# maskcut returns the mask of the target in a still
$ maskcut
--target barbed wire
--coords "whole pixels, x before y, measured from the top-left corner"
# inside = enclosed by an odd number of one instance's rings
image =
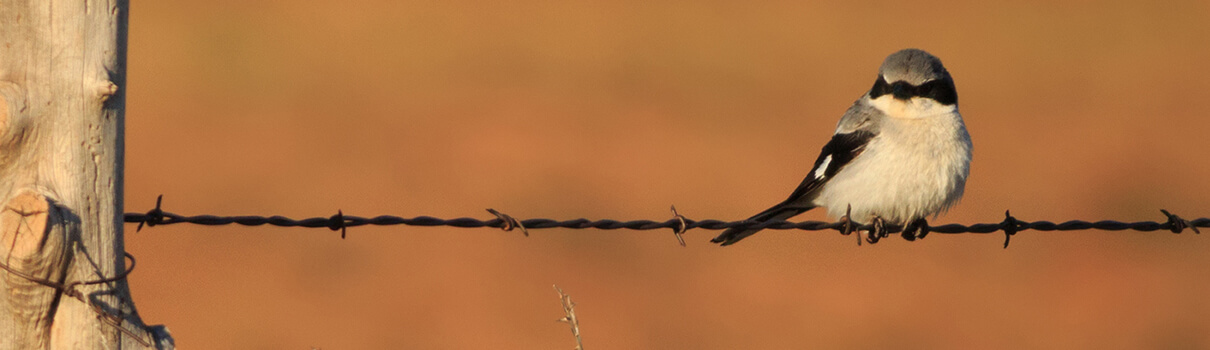
[[[561,221],[540,218],[520,220],[493,209],[486,209],[497,218],[488,220],[469,218],[442,219],[428,216],[408,218],[385,215],[368,218],[344,215],[341,210],[329,217],[316,217],[297,220],[282,216],[225,216],[207,215],[185,216],[161,210],[163,195],[159,195],[154,208],[145,213],[124,213],[124,223],[138,223],[136,231],[149,227],[184,223],[211,226],[237,224],[247,226],[263,226],[326,228],[341,232],[342,239],[347,237],[347,228],[368,225],[388,226],[393,225],[462,227],[466,228],[493,227],[508,231],[519,229],[528,237],[528,229],[557,228],[582,229],[592,228],[609,230],[620,229],[641,230],[672,229],[680,245],[686,246],[682,236],[687,230],[697,228],[717,230],[737,227],[783,230],[793,229],[811,231],[836,230],[845,236],[858,231],[867,231],[866,242],[875,243],[895,232],[901,232],[904,238],[910,241],[923,238],[930,233],[953,234],[985,234],[1003,231],[1005,235],[1004,248],[1008,247],[1011,237],[1022,231],[1072,231],[1093,229],[1111,231],[1133,230],[1147,232],[1165,230],[1178,234],[1189,228],[1200,235],[1199,227],[1210,227],[1210,218],[1187,220],[1165,210],[1159,210],[1168,219],[1164,222],[1143,221],[1137,222],[1124,222],[1105,220],[1092,222],[1077,220],[1055,223],[1048,221],[1020,221],[1006,211],[1004,221],[969,225],[955,224],[928,226],[926,222],[920,226],[878,225],[858,225],[846,219],[837,222],[807,221],[800,222],[774,221],[759,222],[749,221],[692,220],[678,213],[674,205],[671,209],[674,218],[661,222],[646,220],[627,221],[578,219]],[[150,346],[147,340],[122,326],[121,317],[104,311],[81,293],[77,286],[108,283],[124,280],[134,270],[135,262],[133,255],[125,253],[125,258],[131,260],[128,268],[114,277],[88,281],[78,281],[64,284],[26,274],[0,262],[0,269],[16,276],[59,291],[65,295],[79,300],[92,308],[103,321],[146,346]],[[563,319],[570,324],[577,341],[578,348],[582,348],[577,322],[568,297],[556,286],[568,316]]]
[[[680,214],[672,207],[673,218],[665,221],[639,220],[622,221],[606,219],[600,220],[577,219],[561,221],[541,218],[519,220],[493,209],[487,209],[496,219],[483,220],[466,217],[451,219],[442,219],[430,216],[404,217],[385,215],[370,218],[346,215],[340,210],[333,216],[296,219],[283,216],[227,216],[205,215],[188,216],[162,211],[162,195],[157,198],[156,207],[145,213],[126,213],[123,220],[127,223],[138,223],[137,232],[145,225],[149,227],[184,223],[210,226],[227,225],[327,228],[333,231],[340,231],[342,239],[346,237],[347,228],[369,225],[385,226],[398,225],[421,226],[445,226],[467,228],[492,227],[508,231],[519,229],[527,236],[530,229],[558,228],[614,230],[618,229],[641,230],[672,229],[679,243],[685,245],[682,234],[690,229],[720,230],[735,227],[786,230],[792,229],[810,231],[834,230],[846,235],[856,231],[867,231],[866,242],[875,243],[893,233],[902,233],[905,239],[912,240],[923,238],[930,233],[951,234],[984,234],[1004,232],[1006,249],[1012,236],[1022,231],[1072,231],[1092,229],[1110,231],[1130,230],[1146,232],[1165,230],[1180,234],[1187,227],[1200,235],[1199,227],[1210,227],[1210,218],[1187,220],[1165,210],[1159,210],[1168,219],[1163,222],[1146,221],[1124,222],[1109,220],[1094,221],[1072,220],[1059,223],[1048,221],[1020,221],[1006,211],[1004,220],[997,223],[982,223],[969,225],[951,224],[936,226],[905,227],[898,225],[858,225],[845,219],[837,222],[807,221],[798,222],[778,221],[755,222],[751,221],[692,220]]]

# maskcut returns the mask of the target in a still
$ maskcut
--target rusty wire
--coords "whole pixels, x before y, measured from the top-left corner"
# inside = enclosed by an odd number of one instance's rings
[[[54,289],[66,296],[76,299],[90,307],[100,320],[137,341],[145,347],[149,347],[153,344],[140,335],[122,326],[122,316],[113,314],[103,310],[101,306],[95,303],[76,287],[78,286],[111,283],[125,280],[134,269],[136,262],[134,256],[128,253],[124,253],[124,257],[130,260],[130,264],[125,270],[114,277],[83,281],[75,281],[65,284],[60,283],[28,274],[0,262],[0,269],[10,274],[40,285]]]
[[[161,207],[161,195],[155,208],[145,213],[125,213],[124,220],[128,223],[137,223],[139,228],[184,223],[210,226],[237,224],[247,226],[263,226],[326,228],[341,232],[345,238],[345,228],[372,225],[445,226],[467,228],[492,227],[507,230],[519,228],[528,236],[528,230],[550,228],[586,229],[591,228],[609,230],[621,229],[638,230],[672,229],[679,240],[682,233],[693,228],[719,230],[735,227],[745,227],[780,230],[795,229],[809,231],[835,230],[845,235],[855,230],[870,232],[865,241],[874,243],[892,233],[902,232],[903,226],[886,224],[881,231],[871,225],[857,225],[843,220],[836,222],[808,221],[799,222],[775,221],[759,222],[749,221],[691,220],[673,210],[674,218],[664,221],[638,220],[625,221],[576,219],[561,221],[542,218],[519,220],[493,209],[487,209],[497,218],[485,220],[466,217],[450,219],[422,216],[409,218],[385,215],[370,218],[346,215],[339,211],[334,216],[297,219],[281,216],[223,216],[207,215],[185,216],[163,211]],[[1092,229],[1110,231],[1130,230],[1147,232],[1164,230],[1179,233],[1188,228],[1200,234],[1199,227],[1210,227],[1210,218],[1187,220],[1161,209],[1166,218],[1163,222],[1148,221],[1122,222],[1109,220],[1093,221],[1074,220],[1058,223],[1047,221],[1020,221],[1006,211],[1004,220],[996,223],[983,223],[970,225],[954,224],[921,227],[903,234],[905,239],[914,240],[931,233],[950,234],[985,234],[1000,232],[1005,234],[1005,248],[1013,235],[1023,231],[1071,231]]]

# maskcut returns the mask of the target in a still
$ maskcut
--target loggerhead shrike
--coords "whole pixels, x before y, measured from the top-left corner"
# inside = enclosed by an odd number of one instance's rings
[[[823,148],[811,171],[787,199],[748,219],[757,222],[784,220],[816,207],[824,207],[832,218],[846,216],[854,223],[890,224],[915,226],[926,225],[925,217],[934,216],[956,203],[962,196],[972,157],[972,144],[958,109],[958,100],[953,80],[938,58],[920,49],[905,49],[889,55],[880,67],[879,75],[870,91],[858,99],[842,117],[832,138]],[[755,233],[760,229],[729,228],[711,241],[728,246]]]

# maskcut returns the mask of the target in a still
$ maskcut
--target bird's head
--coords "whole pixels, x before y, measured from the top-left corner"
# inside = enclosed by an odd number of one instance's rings
[[[921,118],[939,114],[955,112],[957,108],[957,96],[953,80],[938,58],[922,50],[916,49],[905,49],[889,55],[881,66],[878,78],[867,95],[871,104],[891,117],[909,119]]]

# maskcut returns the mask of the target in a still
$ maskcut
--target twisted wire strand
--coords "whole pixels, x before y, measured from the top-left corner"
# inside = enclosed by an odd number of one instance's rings
[[[694,228],[718,230],[736,227],[788,230],[792,229],[811,231],[835,230],[847,235],[854,231],[877,231],[882,228],[881,235],[904,231],[904,226],[894,225],[879,227],[870,224],[858,225],[843,220],[836,222],[808,221],[797,222],[777,221],[756,222],[748,221],[692,220],[681,215],[672,207],[673,218],[665,221],[639,220],[623,221],[607,219],[598,220],[578,219],[560,221],[542,218],[519,220],[493,209],[487,209],[497,218],[486,220],[465,217],[450,219],[443,219],[429,216],[405,217],[383,215],[370,218],[347,215],[340,212],[330,217],[315,217],[296,220],[285,216],[223,216],[207,215],[187,216],[161,211],[162,195],[155,208],[145,213],[126,213],[123,220],[127,223],[138,223],[138,227],[187,223],[208,226],[237,224],[247,226],[263,226],[325,228],[342,231],[342,239],[347,228],[369,225],[385,226],[398,225],[421,226],[444,226],[468,228],[491,227],[507,230],[519,228],[528,235],[528,229],[558,228],[615,230],[619,229],[640,230],[673,229],[679,241],[681,233]],[[953,234],[984,234],[1004,231],[1006,236],[1005,247],[1012,235],[1025,230],[1046,231],[1072,231],[1092,229],[1110,231],[1132,230],[1146,232],[1163,230],[1179,233],[1188,228],[1200,234],[1199,228],[1210,227],[1210,218],[1187,220],[1161,209],[1167,220],[1163,222],[1150,221],[1124,222],[1109,220],[1092,221],[1072,220],[1059,223],[1048,221],[1020,221],[1006,211],[1004,220],[997,223],[982,223],[969,225],[953,224],[919,227],[919,238],[930,233]]]
[[[124,219],[126,223],[152,224],[148,226],[186,223],[209,226],[227,225],[296,227],[315,228],[332,228],[332,217],[315,217],[298,220],[283,216],[223,216],[207,215],[187,216],[164,212],[162,220],[153,220],[147,213],[126,213]],[[649,220],[639,220],[623,221],[607,219],[598,220],[578,219],[561,221],[542,218],[518,220],[527,229],[557,228],[582,229],[592,228],[608,230],[625,229],[634,230],[679,229],[682,221],[674,219],[661,222]],[[504,220],[498,219],[483,220],[467,217],[444,219],[428,216],[408,218],[386,215],[369,218],[343,215],[343,227],[355,227],[368,225],[385,226],[399,225],[418,226],[446,226],[466,228],[492,227],[505,228]],[[1056,231],[1069,231],[1094,229],[1111,231],[1132,230],[1144,232],[1173,229],[1173,223],[1148,221],[1126,222],[1108,220],[1094,221],[1073,220],[1060,223],[1048,221],[1018,222],[1017,230]],[[841,230],[845,222],[804,221],[800,222],[780,221],[755,222],[749,221],[692,220],[685,219],[685,229],[701,228],[711,230],[720,230],[739,226],[764,229],[785,230],[793,229],[810,231]],[[1004,223],[981,223],[972,225],[950,224],[929,227],[930,233],[959,234],[965,233],[986,234],[1004,230]],[[1210,218],[1201,218],[1188,221],[1187,227],[1210,227]],[[887,225],[888,232],[899,232],[903,227],[895,225]],[[855,226],[859,230],[870,230],[871,224]]]

